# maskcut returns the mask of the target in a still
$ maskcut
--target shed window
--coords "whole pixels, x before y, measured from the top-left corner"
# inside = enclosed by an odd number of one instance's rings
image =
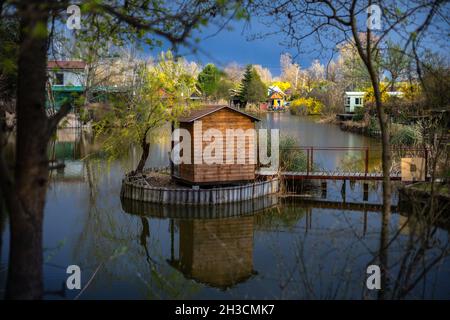
[[[362,103],[362,98],[355,98],[355,105],[361,105]]]
[[[55,73],[55,80],[54,78],[55,83],[53,84],[58,85],[64,85],[64,74],[62,73]]]
[[[346,100],[346,104],[349,105],[350,105],[351,100],[350,97],[347,97]]]

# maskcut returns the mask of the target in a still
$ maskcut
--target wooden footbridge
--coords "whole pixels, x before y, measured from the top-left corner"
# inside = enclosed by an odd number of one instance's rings
[[[291,172],[287,171],[280,174],[286,179],[291,180],[360,180],[364,181],[377,180],[383,180],[383,173],[350,172],[329,171],[315,172]],[[401,173],[391,173],[390,180],[401,180]]]
[[[287,181],[304,180],[339,180],[344,181],[348,180],[353,181],[378,181],[383,180],[383,172],[369,172],[369,157],[370,151],[369,147],[316,147],[306,146],[304,147],[287,148],[282,150],[302,151],[302,152],[306,153],[306,171],[286,171],[276,172],[267,170],[263,168],[257,171],[257,174],[261,176],[279,175]],[[344,169],[334,169],[330,170],[317,168],[314,162],[314,154],[318,152],[329,152],[329,151],[342,153],[355,152],[360,152],[364,154],[364,169]],[[425,160],[425,171],[426,173],[428,159],[426,151],[417,149],[407,148],[409,149],[397,149],[394,151],[400,151],[404,154],[412,154],[423,153]],[[401,173],[392,171],[390,174],[390,181],[401,180]]]
[[[314,197],[308,197],[301,195],[287,194],[289,195],[285,195],[281,198],[284,203],[294,203],[298,205],[302,205],[304,207],[312,206],[316,208],[329,209],[339,210],[356,211],[360,211],[379,212],[383,207],[381,203],[356,202],[323,200],[324,199],[318,199]],[[396,205],[391,205],[391,212],[396,212],[398,208]]]

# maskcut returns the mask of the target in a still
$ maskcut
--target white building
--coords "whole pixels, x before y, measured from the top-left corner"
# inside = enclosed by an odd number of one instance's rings
[[[356,110],[356,108],[363,107],[363,103],[365,92],[345,92],[344,103],[344,109],[345,113],[354,113]]]
[[[49,75],[50,82],[53,88],[58,86],[69,87],[84,87],[86,79],[85,73],[86,63],[82,61],[58,61],[52,60],[48,61],[47,68]]]
[[[344,101],[344,112],[347,113],[355,113],[357,108],[360,108],[364,106],[364,97],[366,93],[367,92],[345,92]],[[392,97],[396,97],[400,98],[403,96],[403,92],[399,92],[397,91],[395,92],[387,92],[388,95]]]

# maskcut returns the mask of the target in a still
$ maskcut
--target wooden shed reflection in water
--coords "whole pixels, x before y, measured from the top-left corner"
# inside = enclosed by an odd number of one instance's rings
[[[242,217],[202,220],[198,219],[190,220],[181,220],[177,221],[179,231],[178,244],[178,255],[176,258],[173,249],[171,258],[169,262],[172,266],[179,270],[187,277],[210,286],[225,289],[248,279],[256,272],[253,269],[253,242],[254,220],[253,216]],[[174,241],[174,227],[172,223],[171,234],[172,241]]]
[[[278,205],[279,199],[277,195],[270,195],[256,199],[233,203],[205,206],[190,206],[162,205],[146,202],[135,201],[125,198],[121,199],[123,211],[130,214],[140,216],[143,227],[139,239],[146,252],[147,259],[151,259],[150,253],[147,247],[147,240],[150,235],[149,219],[169,219],[170,239],[170,256],[167,262],[182,273],[185,277],[210,286],[225,289],[245,281],[255,274],[253,260],[254,231],[258,222],[258,214]]]

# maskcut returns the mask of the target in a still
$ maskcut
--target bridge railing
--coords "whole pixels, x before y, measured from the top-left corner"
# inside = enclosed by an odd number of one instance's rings
[[[298,151],[298,150],[302,151],[306,153],[306,160],[307,158],[306,168],[307,174],[314,171],[314,166],[315,152],[326,151],[335,151],[344,152],[359,151],[364,154],[364,173],[367,175],[369,172],[369,147],[325,147],[303,146],[298,147],[284,148],[282,150],[294,150]]]
[[[363,158],[364,167],[363,172],[366,177],[369,173],[369,165],[370,155],[375,152],[381,155],[381,147],[371,147],[367,146],[355,147],[327,147],[305,146],[298,146],[300,147],[283,148],[283,150],[299,150],[305,152],[307,161],[306,166],[306,170],[307,174],[316,171],[314,167],[314,161],[316,152],[339,152],[346,153],[350,152],[359,151],[364,155]],[[391,147],[392,154],[399,158],[404,157],[410,157],[419,156],[424,157],[425,161],[425,169],[428,173],[428,150],[423,148],[407,147]],[[336,171],[344,171],[339,169]],[[324,171],[331,171],[329,170],[321,170]],[[356,170],[350,170],[353,172]]]

